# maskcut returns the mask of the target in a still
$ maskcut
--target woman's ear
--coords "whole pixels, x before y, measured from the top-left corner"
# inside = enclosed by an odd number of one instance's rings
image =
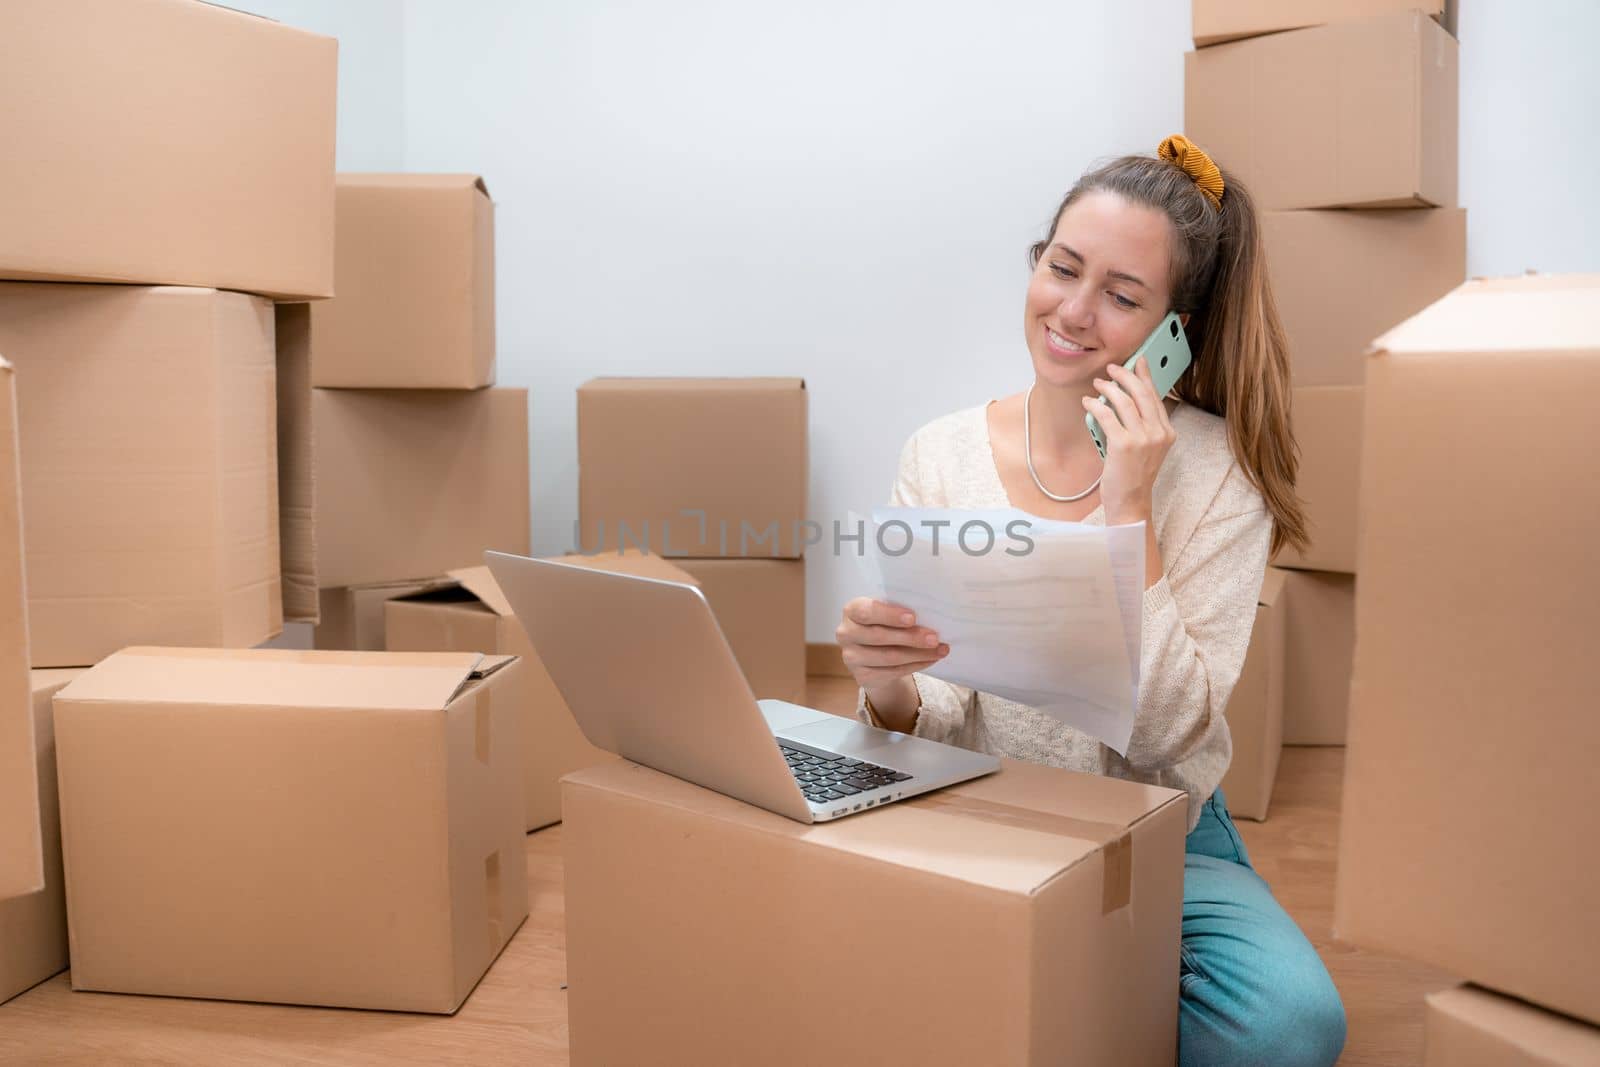
[[[1190,318],[1190,313],[1180,313],[1179,318],[1180,327],[1187,329]]]

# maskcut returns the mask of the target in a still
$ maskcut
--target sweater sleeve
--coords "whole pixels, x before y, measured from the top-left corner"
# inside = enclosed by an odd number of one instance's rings
[[[912,731],[914,735],[948,743],[957,735],[975,701],[976,691],[915,672],[911,677],[918,690],[921,704]],[[914,434],[903,447],[889,501],[890,506],[905,507],[942,506],[943,502],[934,502],[923,488],[918,436]],[[870,724],[872,720],[865,703],[865,689],[858,690],[857,718]]]
[[[1145,591],[1143,601],[1141,669],[1138,710],[1127,755],[1128,763],[1142,770],[1160,770],[1182,762],[1215,732],[1225,730],[1224,710],[1239,677],[1253,625],[1269,554],[1272,520],[1258,494],[1235,465],[1189,541],[1166,566],[1166,574]]]

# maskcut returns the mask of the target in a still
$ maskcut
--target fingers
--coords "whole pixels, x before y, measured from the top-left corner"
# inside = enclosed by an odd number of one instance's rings
[[[836,631],[836,638],[841,645],[846,643],[879,646],[904,646],[909,648],[932,649],[938,647],[940,641],[936,632],[925,627],[865,626],[858,624],[842,624]]]
[[[846,666],[856,673],[861,670],[899,669],[903,672],[915,669],[937,662],[949,654],[949,646],[942,644],[932,649],[901,646],[852,645],[841,646],[841,654]]]
[[[1156,393],[1147,360],[1140,356],[1135,365],[1135,371],[1131,372],[1119,365],[1111,364],[1106,369],[1111,378],[1132,401],[1144,421],[1159,424],[1161,411],[1165,407]]]
[[[1136,373],[1148,388],[1155,401],[1153,409],[1161,426],[1169,433],[1175,434],[1172,429],[1164,394],[1157,391],[1147,358],[1140,358],[1136,365]]]
[[[914,613],[902,606],[866,597],[851,599],[845,606],[844,615],[847,620],[863,625],[911,626],[915,621]]]
[[[1092,397],[1082,398],[1086,409],[1096,414],[1109,448],[1126,440],[1134,433],[1142,437],[1143,418],[1131,397],[1113,382],[1097,378],[1092,381],[1094,387],[1115,412],[1115,417],[1111,417],[1099,399]]]

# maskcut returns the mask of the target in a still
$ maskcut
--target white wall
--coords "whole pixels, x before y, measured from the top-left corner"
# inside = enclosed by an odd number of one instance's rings
[[[1457,32],[1460,40],[1460,199],[1468,211],[1468,264],[1471,275],[1517,274],[1531,268],[1544,272],[1596,272],[1600,267],[1600,130],[1600,4],[1592,0],[1460,0]]]
[[[901,442],[924,420],[1025,386],[1029,367],[1019,332],[1026,245],[1038,235],[1069,182],[1096,157],[1152,148],[1182,124],[1182,53],[1188,49],[1188,0],[965,3],[777,3],[462,0],[253,0],[255,10],[341,37],[340,168],[479,171],[497,200],[500,381],[530,387],[535,551],[566,550],[576,509],[575,386],[597,374],[804,375],[811,393],[812,516],[825,523],[885,498]],[[1590,0],[1461,0],[1461,201],[1468,207],[1470,272],[1600,270],[1600,214],[1589,198],[1600,159],[1594,138],[1600,83],[1591,55],[1600,35],[1600,5]],[[809,559],[808,639],[829,641],[842,602],[859,591],[851,561],[814,548]]]
[[[1141,3],[1137,17],[1113,3],[760,3],[719,2],[539,4],[411,0],[405,40],[407,170],[479,170],[497,200],[499,380],[531,387],[534,547],[541,554],[569,549],[576,510],[575,387],[595,374],[803,375],[810,393],[811,515],[823,523],[886,499],[902,441],[926,419],[1025,386],[1029,362],[1020,331],[1027,245],[1039,235],[1069,183],[1094,157],[1153,148],[1181,126],[1182,60],[1188,29],[1186,0]],[[808,560],[808,639],[830,641],[842,602],[860,592],[853,562],[814,546]]]

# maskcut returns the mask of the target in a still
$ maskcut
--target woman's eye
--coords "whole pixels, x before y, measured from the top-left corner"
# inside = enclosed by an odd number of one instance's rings
[[[1120,294],[1113,293],[1112,296],[1119,306],[1125,309],[1133,309],[1139,307],[1136,302]]]
[[[1075,276],[1074,272],[1067,268],[1058,264],[1052,264],[1051,269],[1053,273],[1062,278],[1070,278]]]

